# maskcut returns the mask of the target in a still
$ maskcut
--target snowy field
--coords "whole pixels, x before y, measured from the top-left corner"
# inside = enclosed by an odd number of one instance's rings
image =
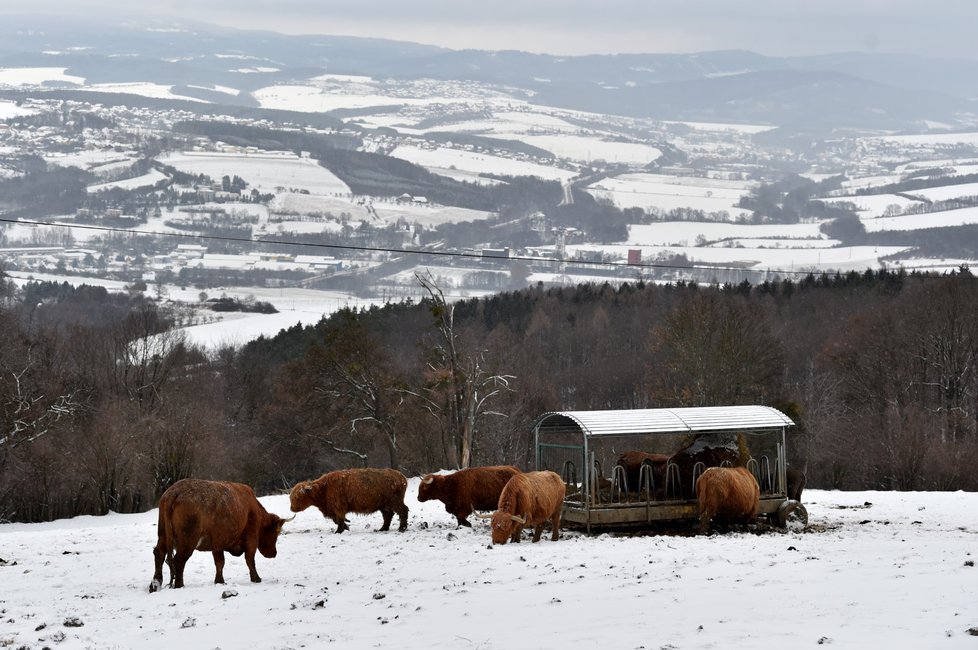
[[[167,176],[155,169],[151,169],[148,173],[134,178],[91,185],[87,187],[87,193],[97,193],[101,191],[112,189],[133,190],[145,187],[153,187],[156,183],[167,180]]]
[[[0,120],[5,120],[10,118],[21,117],[34,114],[38,111],[32,109],[27,109],[19,106],[15,103],[10,101],[0,101]],[[2,74],[3,70],[0,70],[0,74]]]
[[[694,245],[699,237],[708,242],[738,238],[746,238],[788,240],[797,240],[798,247],[809,247],[814,239],[825,241],[825,236],[820,232],[818,223],[798,224],[772,224],[756,225],[715,222],[702,222],[684,221],[680,222],[660,222],[649,224],[629,225],[628,245]]]
[[[302,158],[288,152],[234,153],[200,152],[169,153],[159,157],[159,161],[186,173],[207,175],[218,183],[224,175],[231,177],[237,175],[248,183],[248,190],[257,189],[261,192],[273,192],[278,188],[291,188],[304,189],[316,194],[349,194],[350,188],[331,172],[312,159]]]
[[[667,211],[678,208],[687,208],[701,210],[708,213],[726,211],[733,218],[743,215],[749,215],[752,211],[736,207],[741,197],[748,195],[755,184],[747,182],[693,177],[670,176],[658,174],[632,173],[603,179],[589,186],[587,191],[597,198],[606,198],[622,209],[636,207],[645,210]]]
[[[224,585],[214,585],[211,554],[195,553],[187,565],[185,589],[149,593],[157,513],[74,518],[45,524],[0,524],[0,646],[78,648],[306,648],[330,646],[345,648],[736,648],[777,649],[829,645],[841,648],[974,648],[978,622],[978,570],[975,566],[977,494],[807,491],[808,529],[700,536],[590,536],[564,530],[561,540],[490,547],[487,524],[474,518],[474,528],[458,530],[440,502],[417,503],[418,478],[410,479],[406,502],[410,510],[407,532],[376,532],[381,515],[351,516],[352,530],[339,536],[314,508],[300,513],[279,538],[277,559],[256,559],[263,583],[250,583],[243,558],[228,557]],[[289,515],[287,495],[262,498],[268,511]]]
[[[872,219],[861,219],[867,232],[874,232],[892,230],[914,230],[939,227],[951,227],[978,223],[978,207],[970,207],[930,213],[888,217],[880,217]]]
[[[446,147],[423,148],[415,146],[399,146],[391,152],[390,156],[402,159],[423,167],[434,173],[440,173],[443,169],[450,173],[453,169],[473,173],[485,173],[512,176],[535,176],[545,180],[564,181],[576,176],[577,172],[531,162]]]
[[[20,68],[0,68],[0,86],[34,86],[43,84],[47,82],[62,82],[74,84],[85,84],[85,78],[66,74],[67,67],[22,67]]]

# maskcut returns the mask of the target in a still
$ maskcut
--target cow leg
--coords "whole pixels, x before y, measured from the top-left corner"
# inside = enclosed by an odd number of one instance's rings
[[[383,510],[382,508],[381,513],[383,517],[383,524],[379,530],[382,531],[388,531],[394,514],[393,510]]]
[[[468,513],[463,513],[461,514],[456,514],[457,521],[459,526],[463,526],[471,528],[472,524],[467,520]]]
[[[166,553],[163,540],[160,540],[153,549],[154,561],[154,574],[149,589],[150,593],[158,591],[162,586],[162,568]],[[172,585],[172,566],[170,566],[171,583]]]
[[[337,524],[337,528],[336,533],[340,534],[349,528],[345,519],[345,512],[340,512],[333,516],[333,521]]]
[[[225,563],[225,559],[223,551],[216,550],[212,552],[216,571],[214,583],[217,584],[225,584],[225,581],[223,577],[223,570]]]
[[[399,517],[399,532],[404,532],[407,528],[407,524],[408,514],[409,510],[407,506],[402,503],[394,509]]]
[[[178,548],[173,558],[173,588],[180,588],[184,587],[184,569],[187,562],[192,554],[193,549],[182,549]]]
[[[245,559],[249,570],[251,582],[258,583],[262,581],[257,572],[255,563],[256,547],[248,547],[245,551]]]
[[[559,537],[559,530],[561,514],[559,510],[551,519],[552,531],[551,541],[558,541]]]
[[[542,534],[544,524],[542,521],[535,526],[533,535],[532,540],[533,543],[539,542]]]
[[[713,515],[709,510],[705,510],[700,514],[699,523],[699,534],[707,534]]]
[[[516,543],[520,542],[522,530],[522,526],[518,524],[514,526],[513,532],[511,536],[511,542]]]

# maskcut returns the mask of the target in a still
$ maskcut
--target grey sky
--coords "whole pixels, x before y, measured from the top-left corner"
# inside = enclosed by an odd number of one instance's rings
[[[842,51],[902,52],[932,56],[957,56],[978,59],[978,41],[973,35],[978,23],[978,3],[973,0],[822,0],[813,3],[790,0],[505,0],[475,3],[469,0],[157,0],[152,3],[126,3],[126,11],[187,18],[246,29],[262,29],[290,33],[372,36],[439,45],[452,48],[513,49],[560,54],[644,52],[690,52],[723,49],[746,49],[769,55],[819,54]],[[0,13],[31,13],[117,15],[121,4],[116,0],[2,0]]]

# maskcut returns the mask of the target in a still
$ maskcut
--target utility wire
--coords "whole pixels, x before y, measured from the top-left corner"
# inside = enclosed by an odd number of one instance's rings
[[[842,272],[828,270],[820,272],[773,269],[759,269],[705,265],[682,265],[646,262],[624,264],[602,261],[590,261],[522,256],[497,256],[457,251],[423,250],[308,242],[278,239],[262,239],[189,233],[136,230],[106,226],[83,224],[70,224],[33,220],[15,219],[0,217],[0,223],[6,223],[35,226],[61,227],[122,234],[180,238],[191,240],[205,240],[257,244],[270,244],[286,246],[319,248],[360,252],[383,253],[483,260],[507,260],[511,261],[568,263],[613,268],[617,270],[630,269],[651,269],[713,271],[718,272],[763,273],[804,276],[833,274]]]

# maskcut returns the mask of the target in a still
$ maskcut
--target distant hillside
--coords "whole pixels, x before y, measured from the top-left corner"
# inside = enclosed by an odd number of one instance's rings
[[[978,61],[900,55],[844,53],[813,57],[769,57],[746,51],[721,51],[690,54],[637,54],[564,57],[514,51],[492,52],[472,50],[457,51],[398,41],[329,36],[291,36],[266,32],[240,31],[199,24],[148,25],[140,27],[16,17],[0,25],[0,66],[63,66],[89,83],[146,81],[181,87],[222,85],[242,92],[217,99],[226,104],[250,104],[250,90],[278,83],[290,83],[325,73],[405,80],[426,77],[443,80],[467,80],[504,87],[535,102],[566,108],[661,119],[749,122],[810,129],[916,129],[928,121],[964,127],[973,121]]]

